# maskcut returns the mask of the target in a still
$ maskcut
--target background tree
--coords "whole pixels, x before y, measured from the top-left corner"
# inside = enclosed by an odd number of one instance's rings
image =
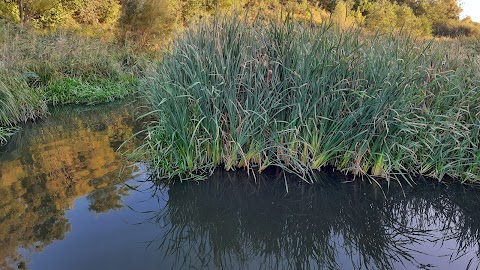
[[[119,17],[120,13],[121,5],[118,0],[104,0],[100,1],[96,0],[80,1],[77,0],[73,1],[68,1],[74,3],[68,3],[74,8],[70,8],[70,10],[73,10],[72,16],[75,20],[77,22],[81,24],[99,24],[112,23]]]
[[[363,18],[360,12],[353,10],[354,1],[338,1],[332,13],[331,18],[335,24],[342,28],[350,27],[354,25],[357,25],[363,22]]]
[[[464,35],[471,36],[478,35],[480,26],[467,21],[459,21],[461,8],[457,0],[101,0],[0,0],[0,17],[11,22],[24,24],[39,28],[51,28],[67,26],[101,26],[103,30],[107,27],[113,29],[119,25],[122,41],[131,40],[141,47],[153,45],[160,46],[163,40],[168,40],[172,32],[183,28],[193,23],[198,19],[211,16],[218,10],[227,11],[233,7],[249,9],[263,18],[277,18],[281,11],[292,13],[296,19],[307,20],[313,17],[316,23],[331,17],[343,27],[350,26],[354,23],[370,30],[388,31],[392,29],[405,29],[416,35],[429,36],[445,36],[454,37]]]
[[[49,28],[59,26],[72,21],[81,24],[94,24],[115,23],[120,12],[120,0],[104,0],[100,1],[96,0],[0,0],[0,16],[5,18],[10,21],[14,22],[18,22],[24,25],[31,25],[38,28]]]
[[[7,16],[12,17],[19,16],[16,20],[23,24],[27,24],[33,21],[36,22],[42,22],[47,23],[58,20],[60,18],[62,9],[61,5],[61,1],[57,0],[3,0],[3,5],[11,7],[11,6],[15,6],[17,11],[12,13]],[[8,9],[11,13],[14,10]]]
[[[124,0],[122,3],[121,14],[119,22],[121,33],[121,38],[123,42],[127,42],[132,41],[136,43],[139,48],[144,48],[148,46],[157,46],[161,44],[152,44],[152,42],[166,40],[168,35],[169,37],[177,24],[177,18],[175,12],[175,1],[169,0],[145,0],[141,1],[135,0]]]
[[[2,18],[8,21],[17,22],[19,22],[18,8],[16,2],[12,1],[0,1],[0,18]]]

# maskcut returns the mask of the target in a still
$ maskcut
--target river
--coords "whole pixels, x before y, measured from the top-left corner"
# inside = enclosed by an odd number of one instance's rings
[[[348,176],[329,171],[318,174],[319,183],[308,185],[275,169],[254,177],[242,171],[230,172],[219,170],[204,182],[179,183],[167,186],[150,181],[144,164],[129,162],[119,152],[131,150],[139,144],[134,135],[142,128],[135,115],[136,105],[122,102],[91,107],[70,106],[54,109],[49,117],[41,121],[24,125],[8,144],[0,148],[0,269],[38,269],[42,270],[69,269],[328,269],[477,269],[480,262],[480,189],[475,187],[417,180],[415,186],[392,184],[379,186],[366,180],[352,182]],[[133,138],[119,150],[119,146],[129,138]]]

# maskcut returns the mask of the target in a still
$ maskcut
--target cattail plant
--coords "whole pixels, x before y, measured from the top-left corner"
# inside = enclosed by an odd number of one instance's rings
[[[340,30],[325,24],[313,27],[291,22],[285,23],[245,22],[238,18],[218,17],[212,22],[205,22],[187,31],[175,41],[157,66],[147,77],[142,86],[151,108],[150,116],[155,116],[157,120],[146,128],[147,139],[137,154],[148,157],[152,173],[161,178],[199,179],[209,175],[219,165],[229,170],[242,169],[261,171],[270,166],[277,166],[310,182],[314,180],[314,171],[330,166],[347,173],[387,179],[410,179],[414,176],[423,175],[441,180],[448,176],[464,181],[480,181],[479,125],[480,121],[480,77],[478,64],[432,41],[416,40],[405,34],[364,36],[359,29]]]

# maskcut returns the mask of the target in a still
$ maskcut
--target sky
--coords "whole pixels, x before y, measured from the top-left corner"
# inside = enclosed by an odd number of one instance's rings
[[[459,3],[461,3],[461,4],[463,11],[461,15],[461,19],[467,16],[471,17],[473,21],[480,22],[480,0],[460,0]]]

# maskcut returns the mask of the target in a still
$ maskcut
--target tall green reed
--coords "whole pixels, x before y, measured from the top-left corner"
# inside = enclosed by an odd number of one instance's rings
[[[0,72],[0,144],[5,143],[10,136],[18,129],[13,126],[17,123],[35,119],[46,114],[47,110],[43,95],[41,91],[36,91],[29,88],[25,81],[20,78],[13,77],[9,74]]]
[[[24,122],[43,116],[47,112],[46,104],[44,100],[43,92],[39,89],[31,89],[24,80],[7,73],[0,72],[0,126],[9,126],[19,122]]]
[[[142,84],[151,106],[151,114],[159,120],[147,128],[147,140],[137,153],[150,158],[152,171],[160,178],[198,179],[210,174],[220,164],[229,170],[240,168],[261,171],[270,166],[277,166],[310,182],[314,180],[313,171],[330,165],[344,172],[391,179],[409,179],[414,175],[426,175],[440,180],[447,176],[466,181],[480,181],[479,121],[480,83],[479,64],[433,42],[416,40],[406,35],[382,35],[364,36],[359,29],[339,30],[327,24],[313,27],[290,22],[284,23],[244,22],[237,18],[218,17],[212,22],[204,22],[178,38],[163,56],[162,61]]]

